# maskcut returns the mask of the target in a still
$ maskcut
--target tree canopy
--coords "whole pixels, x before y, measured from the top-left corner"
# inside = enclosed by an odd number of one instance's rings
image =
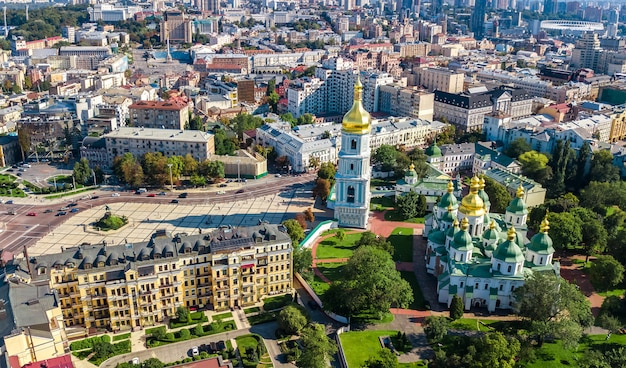
[[[507,190],[503,185],[488,177],[484,175],[485,185],[485,191],[489,197],[491,205],[490,211],[498,213],[504,213],[507,207],[512,199],[511,196]]]
[[[306,314],[301,306],[294,304],[292,304],[287,306],[279,312],[277,318],[278,326],[285,332],[292,335],[298,334],[308,323],[308,319]]]
[[[296,363],[297,366],[303,368],[326,368],[329,361],[333,360],[333,356],[337,350],[335,343],[326,336],[325,328],[322,324],[313,323],[304,329],[301,334],[301,338],[303,351]]]
[[[518,159],[517,158],[521,155],[526,152],[531,151],[531,147],[524,138],[517,138],[507,146],[504,152],[507,156]]]

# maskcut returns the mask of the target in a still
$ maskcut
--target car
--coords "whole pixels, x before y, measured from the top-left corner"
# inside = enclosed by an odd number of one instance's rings
[[[179,200],[175,199],[172,199],[170,203],[174,203],[175,204],[179,203]]]
[[[6,171],[10,172],[14,172],[14,170],[13,169],[9,169]]]
[[[140,362],[138,357],[136,357],[132,359],[131,362],[134,365],[139,365],[140,363]]]
[[[141,194],[143,193],[138,190],[137,190],[133,193],[137,195]]]
[[[63,207],[58,211],[65,211],[69,210],[69,207],[65,206],[67,207]]]
[[[99,198],[99,196],[92,196],[91,199],[94,200]]]
[[[16,211],[12,210],[11,210],[6,213],[9,215],[16,215]]]
[[[311,300],[307,302],[307,306],[308,305],[310,309],[315,310],[318,308],[318,303],[313,300]]]
[[[8,200],[4,203],[7,204],[12,204],[15,202],[12,200]]]
[[[178,198],[187,198],[188,194],[189,193],[184,192],[184,193],[179,194]]]
[[[120,194],[118,193],[112,193],[112,195],[110,196],[115,197],[120,197]]]
[[[280,178],[281,176],[281,174],[275,174],[275,177]]]
[[[195,356],[199,355],[199,350],[197,346],[193,346],[191,349],[192,355]]]
[[[228,183],[230,183],[234,181],[232,179],[228,179],[227,182]]]
[[[25,172],[28,171],[24,168],[20,168],[19,171],[21,172]]]
[[[16,165],[12,165],[11,168],[16,169],[19,167]]]
[[[22,173],[17,173],[16,175],[19,177],[23,176],[22,175]]]
[[[47,209],[42,213],[47,213],[45,214],[49,213],[52,213],[54,211],[51,209]]]
[[[224,194],[227,193],[223,190],[219,191],[216,193],[220,195],[222,194]]]
[[[155,193],[151,193],[146,196],[148,197],[156,197],[156,194]]]
[[[163,191],[157,194],[160,196],[165,196],[166,194],[167,193]]]
[[[37,216],[37,213],[35,212],[31,212],[27,213],[27,216]]]
[[[217,342],[217,347],[216,345],[217,350],[221,351],[226,349],[226,345],[224,341],[222,340],[221,340]]]
[[[246,191],[244,189],[240,189],[236,191],[236,194],[244,193]]]
[[[224,188],[222,187],[227,187],[227,184],[223,183],[221,184],[217,187]]]
[[[67,214],[68,213],[64,211],[60,211],[54,216],[63,216]]]
[[[79,212],[80,209],[78,208],[72,208],[70,212],[73,213]]]
[[[72,203],[68,204],[68,207],[74,207],[78,205],[77,203]]]

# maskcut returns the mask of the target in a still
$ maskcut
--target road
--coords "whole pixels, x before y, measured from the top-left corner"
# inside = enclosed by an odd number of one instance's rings
[[[15,199],[22,204],[0,204],[0,223],[5,227],[0,235],[0,248],[12,252],[18,252],[35,243],[73,215],[69,210],[65,216],[56,216],[57,211],[73,200],[78,204],[76,208],[82,210],[111,203],[127,202],[152,203],[169,203],[174,199],[178,199],[180,205],[190,204],[188,205],[202,204],[208,201],[212,203],[228,203],[268,195],[301,186],[312,181],[314,177],[313,173],[297,176],[269,177],[257,180],[250,180],[242,186],[244,193],[236,193],[240,187],[233,189],[225,188],[225,194],[217,194],[217,192],[198,192],[190,190],[187,198],[179,200],[177,196],[181,191],[170,193],[164,196],[147,197],[147,194],[137,195],[132,191],[118,191],[119,188],[108,187],[89,194],[99,197],[95,199],[64,199],[56,203],[34,200]],[[110,196],[115,192],[120,193],[119,197]],[[15,211],[16,215],[9,215],[7,211]],[[35,212],[37,216],[26,216],[31,212]],[[75,197],[86,196],[85,192]],[[53,212],[44,213],[47,209]]]

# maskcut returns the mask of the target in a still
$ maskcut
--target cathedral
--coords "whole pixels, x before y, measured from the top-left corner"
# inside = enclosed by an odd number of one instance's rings
[[[339,153],[338,167],[336,173],[334,215],[338,222],[339,227],[367,228],[368,224],[370,201],[370,142],[371,120],[370,114],[364,108],[362,102],[363,86],[358,78],[354,88],[354,100],[351,109],[344,115],[342,123],[341,149]]]
[[[537,272],[551,272],[560,275],[560,264],[553,261],[554,250],[552,240],[548,234],[549,226],[547,218],[542,221],[540,231],[528,241],[526,224],[528,209],[523,199],[524,193],[522,187],[518,188],[516,196],[509,204],[504,215],[491,213],[489,197],[485,191],[485,181],[475,176],[471,179],[469,192],[459,203],[454,194],[454,185],[450,181],[447,193],[442,196],[426,220],[424,235],[427,239],[427,248],[425,256],[427,271],[437,277],[437,287],[438,301],[449,306],[454,295],[460,296],[463,300],[465,309],[486,307],[490,313],[498,309],[511,309],[514,300],[513,291],[524,284],[525,276]]]

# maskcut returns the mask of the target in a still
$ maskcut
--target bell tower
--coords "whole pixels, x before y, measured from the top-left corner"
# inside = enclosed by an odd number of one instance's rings
[[[354,88],[354,101],[352,107],[343,117],[342,128],[341,149],[339,153],[339,165],[336,175],[335,193],[336,191],[335,216],[340,227],[367,228],[370,202],[370,142],[371,118],[369,113],[364,108],[362,102],[363,86],[358,78]]]

